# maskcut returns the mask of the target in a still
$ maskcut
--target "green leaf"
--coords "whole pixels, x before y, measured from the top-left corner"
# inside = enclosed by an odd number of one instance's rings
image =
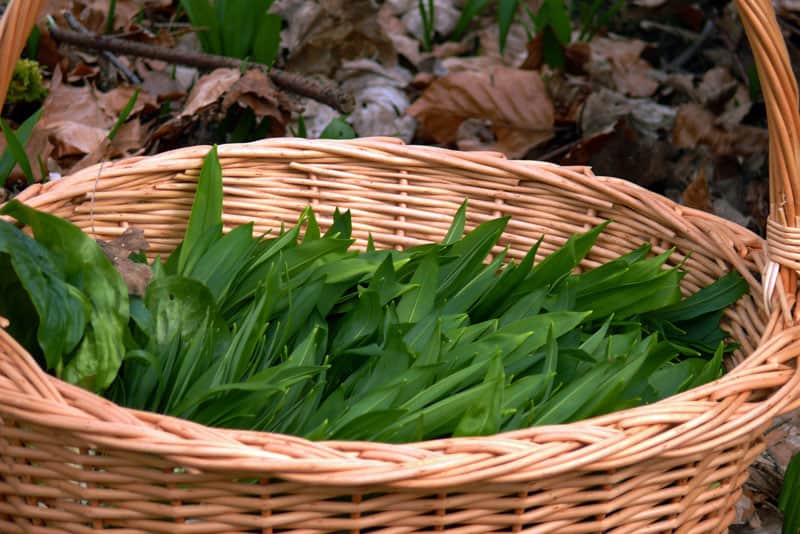
[[[518,0],[499,0],[498,7],[498,12],[499,42],[501,55],[504,52],[508,34],[511,25],[514,19],[517,9]],[[562,3],[561,0],[557,3]]]
[[[545,346],[545,363],[543,371],[546,377],[547,383],[541,402],[546,402],[550,397],[553,390],[558,360],[558,347],[556,340],[554,325],[551,323],[548,329],[546,345]]]
[[[181,5],[188,16],[193,26],[198,29],[197,34],[205,51],[214,54],[223,54],[224,52],[220,30],[220,22],[215,11],[211,6],[208,0],[180,0]]]
[[[439,276],[439,267],[437,254],[430,252],[422,261],[410,281],[416,288],[412,289],[401,297],[397,306],[398,321],[406,323],[416,323],[432,312],[434,308]]]
[[[89,317],[89,325],[76,354],[66,365],[63,374],[63,379],[100,393],[109,386],[114,379],[125,354],[124,339],[129,317],[128,291],[124,281],[96,242],[74,225],[56,216],[34,210],[16,201],[10,201],[0,212],[30,226],[37,240],[47,248],[63,273],[65,280],[85,294],[92,306],[92,313]]]
[[[778,506],[784,515],[784,520],[782,530],[782,534],[797,534],[800,530],[800,501],[800,454],[795,454],[789,463],[785,473],[781,490],[778,500]]]
[[[505,257],[505,252],[499,255],[476,276],[464,285],[457,293],[447,300],[442,309],[442,314],[452,314],[461,313],[469,311],[478,300],[484,296],[487,291],[497,280],[497,273]]]
[[[442,245],[452,245],[461,239],[463,235],[466,221],[466,212],[468,201],[465,199],[462,203],[457,211],[445,236],[442,242]]]
[[[220,33],[222,40],[222,49],[225,56],[243,59],[250,55],[251,44],[256,31],[256,24],[260,21],[265,9],[260,9],[260,0],[248,0],[224,1],[216,0],[215,4]]]
[[[504,404],[505,376],[502,358],[500,352],[496,352],[492,359],[483,383],[488,386],[487,395],[478,399],[476,403],[472,404],[462,416],[453,433],[453,437],[464,436],[490,435],[498,433],[502,419],[502,409]]]
[[[264,12],[253,41],[253,59],[262,64],[269,66],[273,65],[280,49],[280,34],[282,26],[282,18],[278,15],[268,13]],[[305,125],[298,127],[303,129],[300,136],[306,138]]]
[[[65,358],[76,346],[83,336],[89,313],[89,304],[85,296],[74,287],[68,284],[46,248],[6,221],[0,220],[0,253],[9,255],[11,265],[34,306],[38,316],[37,340],[44,353],[48,370],[59,370],[63,367]],[[35,324],[34,320],[18,313],[25,310],[18,305],[9,307],[2,312],[11,322],[14,327],[25,326],[31,323]],[[3,288],[4,298],[11,298],[8,288]],[[4,284],[11,280],[2,280]]]
[[[26,177],[28,185],[34,183],[34,178],[31,166],[23,145],[19,138],[15,134],[4,120],[0,117],[0,126],[6,139],[7,149],[11,154],[17,164],[19,165]]]
[[[720,310],[733,304],[749,290],[749,286],[738,272],[732,271],[713,283],[678,303],[655,311],[649,316],[662,321],[685,321],[697,318],[702,315]]]
[[[448,256],[452,256],[454,260],[441,266],[439,273],[439,288],[437,294],[438,298],[448,298],[475,276],[483,267],[483,261],[497,242],[508,223],[509,217],[503,217],[483,223],[470,232],[462,239],[451,246],[448,252]]]
[[[606,222],[583,234],[572,235],[561,248],[549,255],[534,268],[526,279],[520,285],[515,292],[516,295],[529,292],[533,290],[553,283],[571,273],[589,251],[596,241],[599,235],[610,222]]]
[[[201,249],[197,246],[204,241],[203,236],[209,232],[217,233],[216,228],[222,226],[222,171],[217,155],[217,149],[214,145],[204,159],[200,174],[188,224],[180,252],[178,267],[178,273],[185,273],[188,259],[191,254],[200,255],[206,251]]]
[[[357,137],[356,133],[350,124],[349,125],[343,117],[336,117],[330,121],[330,122],[323,130],[320,135],[320,139],[335,139],[339,140],[346,139],[352,139]]]
[[[255,248],[255,243],[252,237],[253,223],[249,223],[237,227],[211,244],[203,255],[186,275],[205,284],[218,302],[222,302],[230,286],[246,265],[246,261]]]
[[[488,4],[490,0],[468,0],[462,8],[460,16],[453,31],[452,38],[453,40],[458,41],[463,37],[464,33],[476,16],[482,12]]]
[[[564,46],[568,45],[571,40],[571,24],[565,3],[561,0],[546,0],[546,9],[548,9],[548,20],[551,27],[560,44]]]
[[[120,113],[112,128],[109,132],[107,137],[109,141],[113,141],[123,124],[126,122],[136,103],[140,92],[140,88],[136,87],[133,93]]]
[[[528,252],[518,266],[511,262],[503,269],[497,282],[480,300],[476,306],[472,315],[480,320],[484,320],[490,317],[494,317],[504,308],[503,303],[512,300],[508,297],[529,274],[533,265],[535,256],[542,241],[541,238]],[[543,291],[541,296],[544,297]]]
[[[359,297],[358,304],[352,313],[347,315],[334,337],[331,350],[335,353],[341,351],[367,339],[375,333],[383,317],[383,313],[378,293],[373,290],[364,290]]]
[[[40,108],[21,124],[14,134],[16,140],[18,145],[23,146],[26,144],[35,126],[38,122],[44,108]],[[0,180],[5,181],[13,169],[18,160],[18,147],[13,151],[9,145],[0,158]]]
[[[333,215],[333,220],[331,225],[324,235],[327,238],[335,238],[348,240],[352,238],[352,228],[351,213],[349,209],[343,212],[336,208]]]
[[[649,379],[649,383],[656,393],[658,399],[664,399],[676,394],[687,389],[687,387],[696,376],[706,367],[707,363],[704,359],[696,358],[689,358],[677,363],[663,367],[653,373]]]
[[[538,415],[533,419],[536,425],[562,424],[569,421],[572,415],[596,395],[598,381],[606,372],[606,366],[597,366],[576,380],[566,385],[549,400],[538,408]]]

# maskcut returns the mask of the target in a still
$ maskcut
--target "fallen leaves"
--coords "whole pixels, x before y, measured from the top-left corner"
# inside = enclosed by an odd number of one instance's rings
[[[383,65],[392,66],[397,62],[397,55],[393,44],[378,21],[378,7],[370,0],[323,0],[313,3],[296,0],[283,0],[276,3],[271,10],[294,22],[282,34],[282,47],[289,51],[287,70],[332,77],[343,61],[368,57],[378,58]]]
[[[606,83],[625,95],[637,97],[648,97],[653,95],[658,88],[659,84],[650,74],[652,67],[648,62],[640,57],[647,44],[637,39],[614,39],[603,37],[595,37],[590,44],[590,58],[587,68],[594,79],[607,79]]]
[[[768,149],[768,133],[766,129],[743,125],[738,125],[731,129],[726,129],[716,124],[714,114],[693,101],[681,106],[676,116],[672,136],[672,141],[675,146],[681,148],[693,148],[699,145],[705,145],[710,147],[716,155],[751,155],[764,152]]]
[[[277,90],[267,74],[259,69],[252,69],[243,73],[237,69],[220,68],[205,75],[198,80],[189,94],[182,110],[173,118],[160,126],[152,135],[151,141],[158,139],[173,140],[183,135],[186,130],[195,124],[220,121],[229,110],[234,107],[250,110],[256,119],[260,120],[269,117],[269,133],[273,136],[284,135],[294,106],[283,93]]]
[[[467,150],[498,150],[513,158],[522,157],[531,149],[551,138],[553,134],[554,110],[539,73],[497,66],[488,71],[466,71],[453,73],[434,81],[408,110],[409,114],[417,119],[423,132],[440,144],[451,145],[458,141],[458,147]],[[459,126],[468,119],[480,119],[491,123],[490,129],[494,137],[492,141],[470,138],[459,138]]]

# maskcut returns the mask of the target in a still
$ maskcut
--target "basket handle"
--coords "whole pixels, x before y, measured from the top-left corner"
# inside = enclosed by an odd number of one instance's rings
[[[800,116],[798,112],[798,88],[790,63],[787,49],[779,27],[771,0],[736,0],[741,19],[753,51],[767,110],[769,134],[770,211],[767,238],[770,257],[776,274],[778,264],[783,266],[781,277],[785,291],[794,299],[796,288],[796,271],[800,271],[800,179]],[[11,0],[0,23],[0,108],[2,108],[16,61],[20,56],[44,0]],[[770,294],[773,288],[765,288]]]

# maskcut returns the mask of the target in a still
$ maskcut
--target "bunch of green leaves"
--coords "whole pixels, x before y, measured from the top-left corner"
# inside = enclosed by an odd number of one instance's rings
[[[34,227],[37,242],[6,224],[7,244],[2,249],[19,277],[12,294],[27,294],[40,319],[39,338],[45,365],[67,379],[86,384],[86,369],[103,368],[103,378],[90,383],[100,390],[110,382],[108,373],[120,370],[105,394],[117,403],[194,420],[209,425],[273,431],[321,439],[362,439],[396,442],[451,436],[490,434],[534,425],[567,422],[657,400],[714,379],[721,375],[723,353],[732,349],[719,325],[722,311],[748,289],[739,275],[732,272],[689,298],[682,298],[679,283],[685,272],[666,263],[672,251],[653,256],[649,244],[583,274],[573,273],[606,225],[571,237],[564,246],[535,265],[538,244],[520,261],[505,262],[505,250],[491,258],[509,218],[489,220],[465,234],[466,203],[459,209],[444,240],[400,250],[377,250],[370,242],[364,252],[352,250],[350,213],[335,212],[329,229],[323,234],[311,208],[303,211],[297,224],[274,235],[254,236],[252,223],[222,233],[222,175],[215,148],[205,158],[184,240],[165,262],[157,258],[145,296],[122,299],[119,276],[98,253],[97,246],[68,223],[14,204],[5,211]],[[106,322],[113,323],[114,366],[98,341],[75,346]],[[55,249],[79,242],[83,253]],[[59,228],[60,236],[42,232],[49,225]]]
[[[306,209],[296,225],[272,238],[253,236],[251,224],[221,234],[221,170],[212,151],[205,162],[184,242],[165,262],[155,262],[152,281],[143,299],[131,299],[134,344],[110,393],[111,399],[132,407],[172,414],[207,424],[290,433],[317,439],[359,439],[405,441],[452,435],[486,434],[530,425],[566,422],[659,399],[719,377],[724,352],[731,349],[718,325],[722,311],[747,289],[739,275],[732,274],[685,300],[678,285],[683,273],[678,267],[664,268],[670,252],[651,257],[649,245],[581,275],[571,274],[606,225],[570,239],[564,247],[534,266],[535,247],[521,262],[504,264],[505,253],[486,261],[505,228],[507,218],[488,221],[465,235],[466,205],[459,210],[444,241],[400,250],[352,251],[350,214],[337,212],[328,231],[322,235],[313,211]]]
[[[208,53],[244,59],[271,66],[279,51],[282,20],[280,16],[267,13],[274,0],[181,0],[180,3],[196,30],[204,51]]]

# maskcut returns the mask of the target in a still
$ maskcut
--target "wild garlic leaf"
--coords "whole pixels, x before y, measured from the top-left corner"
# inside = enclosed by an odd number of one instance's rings
[[[222,172],[217,152],[218,147],[214,146],[205,157],[201,168],[196,191],[184,239],[182,243],[178,264],[178,273],[185,273],[188,258],[192,255],[198,257],[205,251],[201,247],[208,247],[215,239],[203,239],[210,231],[221,236],[223,195],[222,190]]]

